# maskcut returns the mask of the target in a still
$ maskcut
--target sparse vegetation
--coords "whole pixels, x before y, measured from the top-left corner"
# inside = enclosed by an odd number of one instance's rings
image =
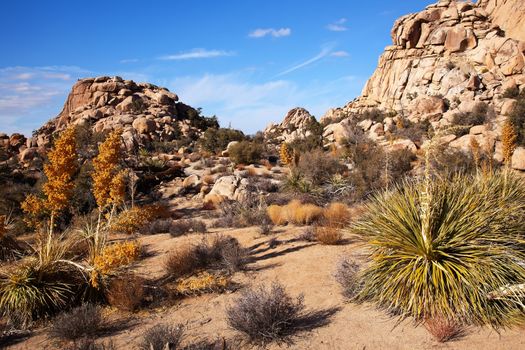
[[[436,317],[436,318],[425,320],[424,325],[427,330],[434,338],[437,342],[444,343],[450,341],[455,340],[461,337],[465,334],[465,328],[455,320],[448,320],[442,317]]]
[[[143,333],[142,340],[138,347],[141,350],[154,350],[175,349],[179,348],[183,338],[184,330],[181,324],[175,326],[171,326],[166,324],[160,324],[155,326],[154,326]]]
[[[350,260],[346,258],[342,258],[339,263],[335,275],[336,281],[340,284],[342,291],[343,296],[349,299],[354,298],[360,290],[362,283],[359,278],[358,274],[360,270],[359,265],[354,261]]]
[[[104,327],[104,320],[101,313],[100,307],[95,305],[86,303],[69,311],[63,313],[57,316],[53,321],[48,333],[52,337],[57,339],[74,341],[85,337],[89,338],[96,337],[98,332]]]
[[[259,163],[263,155],[264,149],[262,144],[252,141],[242,141],[230,147],[229,154],[231,161],[235,164],[244,164],[246,165]]]
[[[290,336],[298,330],[301,319],[305,314],[305,308],[302,296],[295,299],[288,295],[282,285],[275,283],[270,288],[260,287],[252,289],[244,290],[238,298],[227,309],[227,321],[229,326],[242,333],[253,343],[264,344],[275,341],[280,342],[284,342]]]

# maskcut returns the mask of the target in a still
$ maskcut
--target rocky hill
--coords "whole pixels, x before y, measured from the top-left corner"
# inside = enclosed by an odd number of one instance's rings
[[[347,136],[349,128],[357,124],[375,140],[386,142],[385,133],[395,130],[401,118],[415,124],[428,123],[435,129],[462,123],[461,116],[481,109],[491,117],[459,140],[452,135],[447,139],[453,146],[466,150],[474,137],[482,146],[495,150],[496,158],[501,158],[498,138],[502,123],[516,102],[505,95],[506,90],[525,89],[525,42],[521,41],[524,31],[519,29],[524,23],[518,19],[525,16],[524,2],[520,0],[483,0],[477,3],[458,1],[442,0],[418,13],[406,15],[396,21],[391,32],[392,43],[380,57],[378,67],[363,89],[361,96],[342,107],[329,110],[321,120],[326,126],[325,135],[332,143]],[[355,115],[361,115],[380,110],[386,117],[364,120],[356,120]],[[400,142],[413,149],[417,146],[407,139],[397,137],[393,142]]]

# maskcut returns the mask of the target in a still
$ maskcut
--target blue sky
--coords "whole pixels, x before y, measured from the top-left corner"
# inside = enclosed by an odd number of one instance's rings
[[[313,115],[320,117],[331,107],[341,106],[358,96],[367,78],[372,74],[383,48],[391,43],[390,31],[395,20],[402,15],[421,10],[434,0],[411,0],[403,1],[385,0],[363,1],[339,0],[280,0],[183,1],[59,0],[19,1],[2,1],[0,8],[1,55],[0,60],[0,131],[29,133],[59,113],[70,88],[78,78],[102,75],[119,75],[126,79],[151,82],[168,88],[179,95],[180,100],[195,107],[202,107],[205,115],[217,115],[222,125],[235,127],[250,133],[263,129],[269,122],[279,122],[289,109],[298,106],[306,107]]]

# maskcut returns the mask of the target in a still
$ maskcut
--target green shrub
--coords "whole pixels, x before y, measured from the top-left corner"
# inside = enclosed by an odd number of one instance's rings
[[[514,126],[517,136],[517,141],[516,139],[517,144],[521,145],[525,145],[525,89],[517,98],[516,104],[510,114],[509,119]]]
[[[245,141],[241,141],[230,148],[229,152],[231,161],[236,164],[245,164],[245,165],[258,163],[261,159],[263,155],[264,151],[263,145],[255,142]]]
[[[215,128],[211,128],[206,131],[198,141],[199,146],[204,150],[215,154],[219,153],[225,150],[228,144],[233,141],[242,141],[246,139],[246,137],[241,131],[232,129],[222,128],[217,129]]]
[[[523,316],[519,300],[510,295],[507,299],[490,297],[501,287],[523,283],[525,279],[525,247],[523,242],[525,222],[525,185],[520,178],[505,172],[482,176],[459,175],[453,178],[417,183],[407,183],[392,190],[378,195],[366,206],[367,211],[353,227],[353,232],[358,235],[368,244],[371,251],[371,264],[360,273],[362,286],[356,297],[356,301],[371,301],[392,313],[421,320],[443,317],[448,320],[456,320],[462,323],[499,327],[509,325]]]

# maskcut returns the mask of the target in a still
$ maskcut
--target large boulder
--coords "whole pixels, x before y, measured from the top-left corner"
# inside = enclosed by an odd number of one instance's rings
[[[519,147],[515,149],[515,150],[512,157],[512,161],[511,164],[513,169],[520,170],[525,170],[525,148],[523,147]]]
[[[230,200],[237,200],[237,201],[245,199],[248,194],[248,179],[233,175],[225,176],[218,179],[211,190],[206,196],[205,200],[215,197],[219,197]]]

